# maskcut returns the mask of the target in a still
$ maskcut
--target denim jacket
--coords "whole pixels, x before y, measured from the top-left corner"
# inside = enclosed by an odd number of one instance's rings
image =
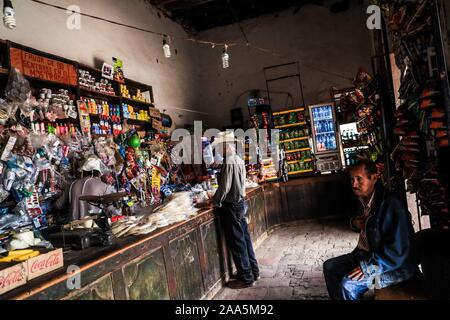
[[[381,185],[377,185],[374,203],[374,213],[367,219],[365,228],[366,228],[367,239],[370,246],[370,253],[369,258],[360,262],[360,266],[366,277],[372,280],[377,288],[382,288],[408,280],[414,276],[417,268],[414,239],[415,235],[411,220],[411,215],[407,209],[395,195],[385,191]]]

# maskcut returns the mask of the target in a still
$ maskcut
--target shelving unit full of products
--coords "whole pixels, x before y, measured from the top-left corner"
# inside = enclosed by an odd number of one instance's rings
[[[96,136],[119,135],[123,130],[125,123],[138,129],[162,129],[156,124],[160,123],[160,115],[154,105],[153,87],[127,78],[121,81],[114,79],[106,79],[102,74],[101,70],[81,64],[75,61],[64,58],[5,40],[0,40],[1,59],[0,64],[0,89],[5,89],[12,68],[17,68],[30,84],[32,94],[38,105],[53,106],[53,99],[57,99],[62,108],[56,112],[57,116],[49,119],[45,114],[37,115],[32,128],[41,132],[52,132],[58,135],[70,133],[78,126],[83,132],[82,123],[89,125],[89,129],[85,128],[84,132]],[[86,112],[80,115],[80,107]],[[45,64],[51,66],[46,69]]]
[[[295,177],[301,175],[309,174],[314,172],[314,161],[311,147],[309,139],[310,137],[309,118],[305,114],[305,108],[296,108],[273,113],[274,123],[274,127],[279,130],[279,139],[278,143],[281,149],[284,150],[286,164],[289,177]]]

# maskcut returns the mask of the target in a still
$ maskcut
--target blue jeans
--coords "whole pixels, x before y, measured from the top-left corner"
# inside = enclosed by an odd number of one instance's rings
[[[237,270],[238,278],[246,283],[252,283],[259,275],[259,267],[256,259],[245,216],[245,205],[243,201],[236,204],[222,203],[221,215],[224,231],[228,246],[231,252],[233,260]]]
[[[354,269],[359,266],[359,261],[363,259],[367,253],[366,252],[356,249],[351,253],[333,258],[332,258],[324,262],[323,269],[325,280],[330,298],[333,300],[357,300],[361,298],[366,291],[368,291],[370,283],[368,279],[364,278],[359,281],[354,281],[346,276]]]

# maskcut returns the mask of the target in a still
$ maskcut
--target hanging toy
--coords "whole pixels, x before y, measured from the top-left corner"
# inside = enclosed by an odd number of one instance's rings
[[[139,148],[141,144],[140,139],[138,135],[134,135],[130,137],[128,143],[129,146],[135,149]]]

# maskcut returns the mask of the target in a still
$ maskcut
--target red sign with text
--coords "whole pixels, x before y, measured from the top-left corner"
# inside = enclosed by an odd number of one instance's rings
[[[77,84],[77,74],[75,66],[55,60],[47,58],[15,48],[11,48],[10,51],[11,67],[17,68],[24,75],[45,80],[76,86]]]

